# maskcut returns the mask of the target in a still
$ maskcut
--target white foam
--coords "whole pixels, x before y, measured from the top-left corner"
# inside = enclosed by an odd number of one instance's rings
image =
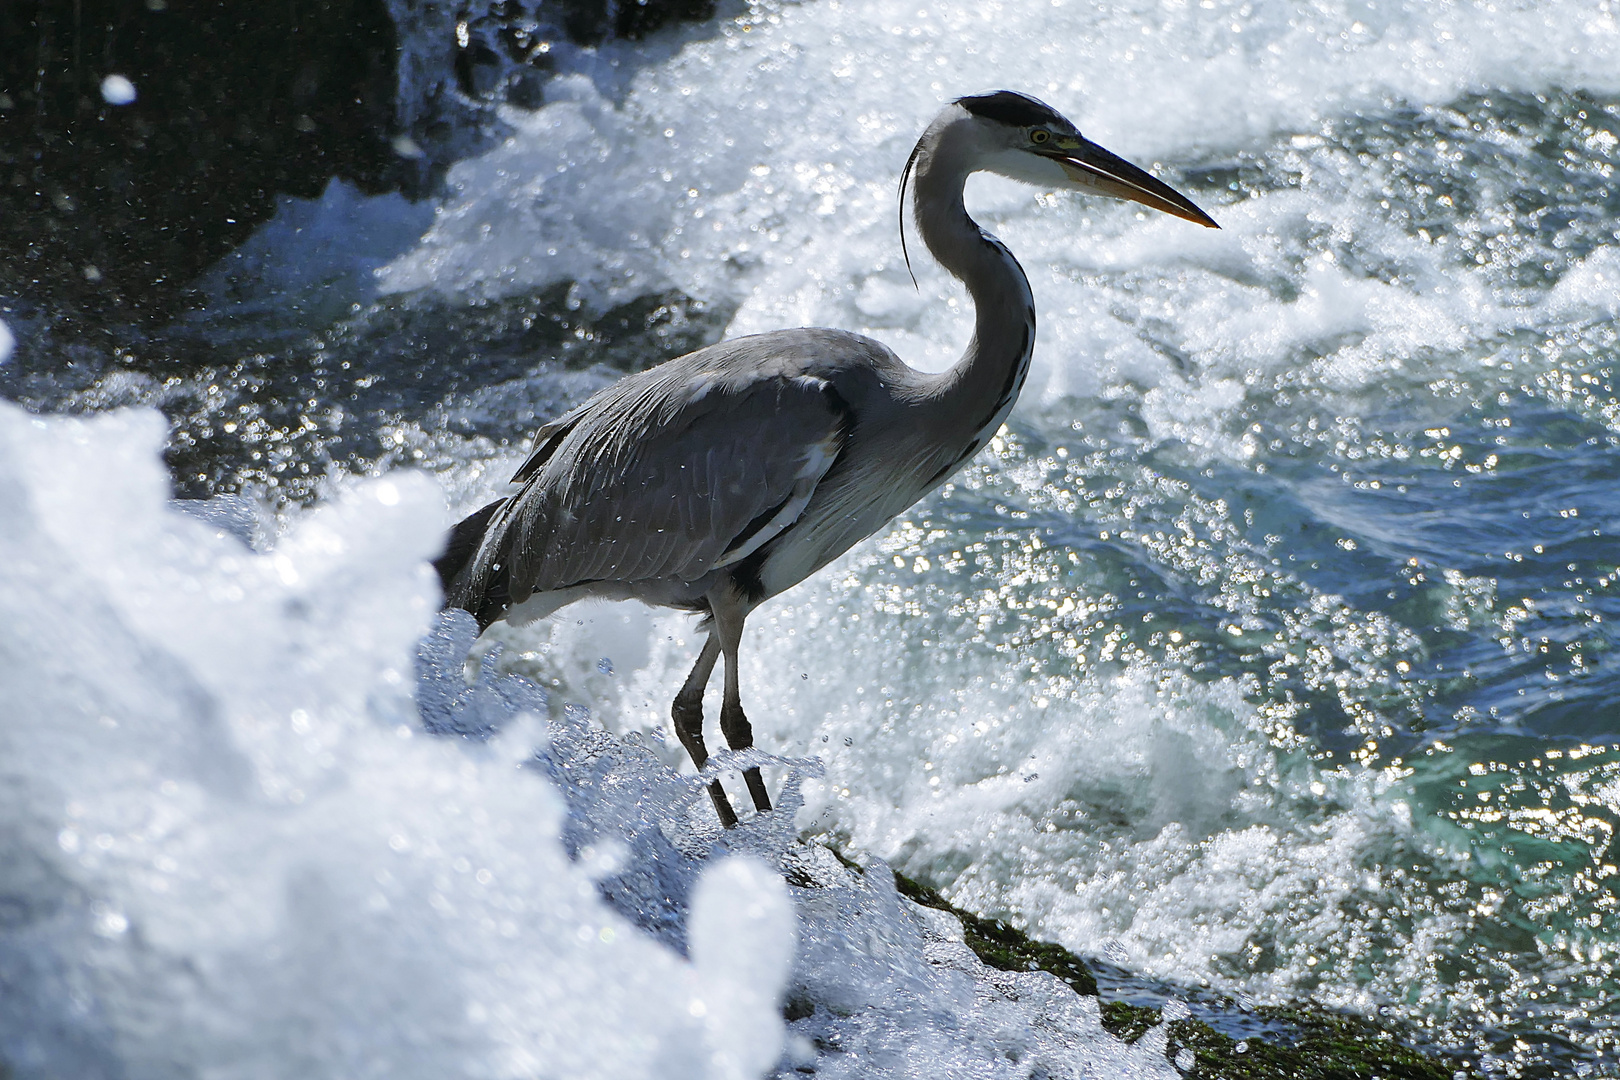
[[[630,740],[615,741],[569,710],[547,725],[539,692],[486,670],[466,686],[460,660],[476,631],[467,615],[441,617],[418,655],[428,725],[498,733],[488,742],[426,736],[411,696],[413,649],[439,599],[426,560],[445,525],[439,493],[424,478],[404,472],[350,486],[257,554],[224,527],[170,507],[159,452],[164,424],[154,412],[111,413],[91,420],[40,419],[0,404],[0,677],[0,973],[0,1060],[16,1078],[194,1074],[239,1077],[402,1076],[748,1078],[809,1066],[830,1077],[1029,1076],[1173,1080],[1161,1027],[1129,1046],[1104,1031],[1097,1008],[1045,973],[989,971],[965,947],[955,919],[902,901],[880,860],[852,872],[825,850],[796,843],[791,784],[780,810],[722,835],[698,783],[681,780]],[[790,991],[802,1005],[785,1025],[780,1001]],[[796,867],[791,889],[770,864]]]
[[[722,989],[712,1006],[704,1007],[705,1020],[720,1028],[723,1043],[727,1033],[738,1032],[747,1035],[716,1060],[713,1076],[727,1078],[757,1077],[776,1064],[782,1051],[784,1032],[779,1004],[796,954],[796,926],[791,903],[781,876],[758,860],[742,856],[713,864],[698,882],[692,899],[689,928],[690,952],[695,965],[712,986]]]
[[[1561,277],[1544,301],[1544,320],[1563,320],[1612,319],[1620,314],[1620,250],[1604,246],[1580,261]]]
[[[217,308],[231,311],[230,325],[215,327],[216,337],[230,331],[263,333],[267,325],[280,333],[327,325],[349,314],[352,305],[371,303],[377,295],[376,271],[403,252],[412,248],[434,220],[430,202],[412,203],[399,194],[365,196],[349,183],[334,177],[318,199],[278,196],[275,216],[255,230],[250,238],[215,264],[197,283]]]
[[[552,280],[580,280],[586,301],[599,304],[674,286],[698,297],[742,299],[733,334],[806,323],[876,331],[919,366],[942,367],[966,338],[966,309],[925,255],[918,263],[923,304],[899,299],[910,287],[895,231],[895,180],[911,143],[943,98],[1005,84],[1045,96],[1103,144],[1140,161],[1215,159],[1360,107],[1448,101],[1474,87],[1614,86],[1619,37],[1612,14],[1577,5],[1456,3],[1403,5],[1223,3],[1144,3],[1104,8],[1078,2],[986,11],[893,3],[792,5],[730,24],[637,71],[611,101],[584,74],[557,79],[538,113],[503,112],[513,132],[500,147],[451,169],[451,193],[421,247],[380,271],[385,290],[431,289],[472,296],[518,292]],[[1474,302],[1432,247],[1389,228],[1357,200],[1323,203],[1287,191],[1217,213],[1227,230],[1213,234],[1167,218],[1141,224],[1117,205],[1072,198],[1037,207],[1024,188],[980,183],[973,204],[1029,267],[1044,320],[1039,355],[1047,386],[1082,394],[1113,378],[1166,377],[1162,359],[1148,373],[1124,354],[1141,331],[1096,306],[1096,275],[1140,271],[1168,281],[1156,289],[1200,360],[1258,347],[1260,363],[1304,335],[1403,327],[1411,337],[1472,323]],[[1265,281],[1279,270],[1280,242],[1337,213],[1339,227],[1401,245],[1420,282],[1376,289],[1329,266],[1306,269],[1312,296],[1293,305],[1239,282]],[[1198,312],[1219,311],[1225,334],[1200,341]],[[635,69],[636,52],[607,50],[613,64]],[[1247,312],[1253,326],[1246,333],[1231,320]]]
[[[755,1075],[781,1044],[769,1023],[793,939],[778,891],[750,867],[717,867],[736,892],[700,903],[704,919],[736,922],[755,960],[742,963],[720,943],[691,964],[613,912],[559,842],[565,811],[554,787],[534,770],[513,768],[533,742],[480,753],[415,733],[410,654],[439,599],[428,566],[446,520],[439,491],[422,477],[403,473],[357,486],[297,523],[269,554],[255,554],[226,532],[167,509],[160,416],[142,412],[46,421],[0,404],[0,694],[0,843],[7,871],[0,883],[0,1056],[15,1077],[206,1073],[224,1077],[418,1075],[621,1077]],[[705,1019],[692,1015],[696,999],[714,1003]]]
[[[825,779],[808,781],[801,827],[828,832],[943,885],[968,909],[1012,913],[1082,954],[1104,954],[1138,973],[1280,1001],[1316,997],[1342,1007],[1368,1009],[1419,986],[1425,1005],[1443,1014],[1455,1007],[1437,970],[1467,921],[1367,872],[1397,848],[1448,865],[1459,859],[1414,824],[1404,788],[1386,776],[1319,767],[1300,741],[1290,751],[1238,678],[1203,684],[1129,653],[1095,667],[1050,665],[1034,673],[1008,649],[970,638],[975,616],[959,607],[929,611],[929,584],[897,588],[883,572],[887,551],[857,554],[754,616],[745,641],[743,691],[761,747],[825,760]],[[530,670],[567,679],[565,692],[591,701],[609,726],[642,731],[666,728],[668,704],[699,644],[681,616],[654,617],[645,667],[616,662],[611,678],[583,674],[601,641],[564,614],[548,629]],[[1411,925],[1371,925],[1345,920],[1342,911],[1368,902],[1400,907]],[[1400,958],[1368,974],[1352,971],[1357,956]],[[992,613],[1023,593],[1003,587],[980,610]],[[670,738],[661,756],[679,766],[684,755]],[[865,1002],[832,997],[833,1004],[858,1015]],[[711,688],[709,715],[718,713],[718,693]]]

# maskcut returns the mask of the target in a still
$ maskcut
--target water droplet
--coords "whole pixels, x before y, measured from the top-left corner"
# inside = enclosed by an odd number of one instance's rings
[[[102,80],[100,88],[103,98],[108,104],[119,106],[131,104],[136,100],[137,94],[135,86],[126,76],[111,73]]]

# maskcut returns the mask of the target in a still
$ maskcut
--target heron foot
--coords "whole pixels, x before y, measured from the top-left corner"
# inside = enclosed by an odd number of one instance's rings
[[[738,702],[728,700],[722,704],[720,727],[729,747],[733,750],[744,750],[752,748],[754,743],[751,725]],[[756,810],[761,813],[771,811],[771,802],[759,768],[755,766],[744,770],[744,778]]]
[[[759,767],[755,767],[745,770],[744,775],[745,781],[757,811],[762,813],[771,811],[772,807]]]
[[[695,693],[683,692],[677,695],[672,706],[671,715],[678,738],[699,770],[706,765],[708,758],[703,732],[702,687]],[[720,782],[714,779],[707,787],[722,825],[727,828],[735,827],[738,819]]]
[[[718,780],[714,780],[707,786],[719,818],[723,827],[729,829],[735,827],[738,823],[738,819],[721,784]]]

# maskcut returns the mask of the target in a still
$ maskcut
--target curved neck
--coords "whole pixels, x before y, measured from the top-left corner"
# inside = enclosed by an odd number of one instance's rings
[[[935,142],[936,153],[920,153],[915,162],[913,209],[920,236],[937,261],[966,287],[975,308],[974,332],[960,360],[940,378],[934,394],[957,430],[998,427],[1020,391],[1031,360],[1036,324],[1032,293],[1022,268],[1002,243],[982,230],[965,211],[963,191],[971,169],[960,163],[967,155],[936,152],[942,147]]]

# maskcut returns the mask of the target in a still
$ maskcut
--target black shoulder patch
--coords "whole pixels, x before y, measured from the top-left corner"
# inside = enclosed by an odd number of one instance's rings
[[[1011,91],[1004,90],[988,94],[962,97],[954,102],[971,113],[982,118],[1018,127],[1028,127],[1051,124],[1066,128],[1069,124],[1051,107],[1030,96]]]

